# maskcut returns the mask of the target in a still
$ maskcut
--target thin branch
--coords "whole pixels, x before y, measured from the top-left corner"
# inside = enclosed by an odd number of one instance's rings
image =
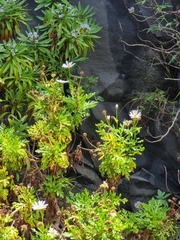
[[[151,141],[145,138],[146,141],[150,143],[154,143],[159,142],[165,137],[167,136],[170,131],[173,127],[175,123],[175,121],[176,121],[178,116],[180,112],[180,108],[177,112],[175,117],[171,125],[168,129],[166,133],[163,135],[155,136],[155,137],[151,135],[151,137],[156,138],[160,137],[159,138],[158,140]]]
[[[169,190],[167,179],[168,179],[168,175],[166,166],[163,165],[163,166],[165,170],[165,184],[168,192],[175,194],[180,193],[180,192],[174,192],[170,191],[170,188]],[[179,169],[177,174],[179,178],[179,174],[180,170]],[[180,185],[179,181],[178,182]],[[179,179],[178,178],[178,180],[179,180]]]
[[[54,224],[53,225],[54,228],[60,231],[59,225],[60,225],[61,218],[62,217],[58,216]],[[57,198],[56,197],[54,201],[54,206],[56,211],[56,215],[58,212],[62,212],[61,211],[58,204]]]
[[[159,63],[160,64],[166,68],[168,65],[168,67],[172,67],[178,70],[180,69],[180,67],[178,63],[178,58],[180,54],[178,53],[177,48],[179,49],[178,44],[179,35],[179,31],[173,28],[167,27],[166,28],[166,24],[161,31],[162,32],[168,37],[171,39],[163,43],[160,39],[154,38],[155,42],[157,42],[158,46],[152,41],[150,41],[146,39],[142,39],[140,35],[140,32],[146,31],[150,28],[145,28],[142,30],[137,32],[137,35],[138,39],[143,43],[138,43],[132,44],[127,42],[123,40],[123,28],[121,24],[122,23],[119,23],[121,34],[120,39],[119,41],[125,45],[129,47],[145,47],[150,49],[158,53],[162,54],[163,57],[164,55],[164,59],[162,59],[157,56],[156,55],[156,59]],[[157,16],[158,12],[155,12],[152,16],[144,17],[144,19],[140,20],[133,14],[135,21],[140,23],[144,22],[148,20],[155,19],[155,21],[162,21],[162,19],[161,19]],[[164,11],[160,14],[168,15],[172,15],[173,14],[177,15],[177,11],[170,11],[168,12]],[[174,60],[174,64],[171,64],[171,62],[168,63],[167,57],[173,59],[174,56],[176,56]],[[139,60],[144,61],[133,54],[133,53],[126,50],[125,46],[124,45],[124,50],[128,53],[130,53]],[[159,65],[156,63],[152,65]],[[166,45],[169,48],[165,48]]]
[[[171,192],[168,187],[167,179],[168,175],[166,166],[163,165],[165,170],[165,184],[168,191],[169,192]]]
[[[178,78],[165,78],[163,79],[167,80],[180,81],[180,79]]]
[[[87,136],[83,136],[85,140],[86,140],[88,144],[94,148],[96,148],[96,146],[95,145],[91,143]]]

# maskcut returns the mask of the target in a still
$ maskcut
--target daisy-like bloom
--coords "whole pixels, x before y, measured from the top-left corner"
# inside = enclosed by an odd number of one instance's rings
[[[103,187],[104,189],[108,189],[109,187],[106,181],[102,181],[104,182],[100,185],[101,190]]]
[[[77,38],[80,33],[80,31],[76,29],[77,30],[73,30],[72,29],[71,34],[74,38]]]
[[[60,18],[64,17],[64,14],[59,14],[58,17]]]
[[[130,118],[133,120],[141,120],[141,116],[142,116],[141,112],[140,112],[137,110],[131,110],[129,114]]]
[[[44,201],[39,200],[39,201],[34,203],[32,207],[33,210],[43,210],[47,208],[48,204],[44,203],[46,202]]]
[[[81,24],[81,29],[85,29],[90,30],[91,29],[89,25],[87,24]]]
[[[140,201],[138,201],[134,204],[135,208],[140,209],[141,207],[142,202]]]
[[[50,227],[48,232],[47,235],[53,238],[58,236],[59,234],[54,228]]]
[[[134,12],[134,7],[129,7],[131,8],[128,8],[129,13],[133,14]]]
[[[62,84],[67,83],[70,82],[68,80],[56,79],[56,82],[60,83],[64,83]]]
[[[4,12],[4,7],[1,7],[0,10],[0,12]]]
[[[75,65],[75,63],[70,62],[66,61],[66,63],[63,63],[62,67],[68,69],[69,69]]]

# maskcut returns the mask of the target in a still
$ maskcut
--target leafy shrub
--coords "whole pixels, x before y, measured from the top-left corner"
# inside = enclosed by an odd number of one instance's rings
[[[95,34],[100,31],[101,27],[96,24],[94,19],[92,18],[94,14],[88,5],[84,10],[81,6],[80,2],[78,3],[78,7],[71,5],[67,0],[63,0],[59,3],[53,2],[50,8],[43,11],[44,16],[39,18],[44,22],[42,29],[48,32],[49,36],[53,41],[51,46],[55,59],[60,61],[61,65],[65,60],[69,59],[73,59],[78,56],[84,51],[84,56],[87,56],[87,52],[89,48],[94,49],[94,45],[93,41],[99,37]],[[39,5],[39,7],[43,5]]]
[[[62,213],[66,215],[65,221],[67,229],[63,235],[71,239],[79,240],[80,239],[93,239],[97,240],[108,239],[131,239],[136,236],[141,237],[144,239],[157,239],[164,240],[168,237],[172,237],[175,233],[173,220],[168,215],[169,207],[165,199],[170,195],[159,191],[157,196],[150,199],[148,203],[136,203],[138,212],[130,212],[121,208],[121,204],[125,203],[127,199],[122,199],[120,195],[118,196],[112,191],[108,192],[101,186],[96,192],[90,195],[86,188],[83,192],[71,197],[68,201],[71,205],[69,209]]]
[[[67,151],[67,145],[71,142],[72,138],[72,134],[82,121],[85,116],[86,118],[89,114],[88,110],[96,105],[96,101],[90,100],[94,94],[92,93],[86,94],[78,83],[71,80],[69,82],[69,94],[67,97],[64,92],[64,84],[53,80],[40,85],[39,86],[39,91],[35,90],[36,91],[30,93],[29,97],[33,100],[30,105],[30,109],[33,105],[34,111],[33,115],[36,121],[35,124],[27,131],[33,140],[37,140],[39,145],[37,152],[42,154],[42,169],[45,169],[49,167],[53,169],[57,164],[60,168],[65,169],[69,166]]]
[[[164,236],[173,236],[174,221],[168,215],[169,208],[165,200],[153,198],[148,204],[142,203],[142,209],[135,213],[130,213],[120,207],[126,200],[115,194],[113,186],[119,183],[120,177],[124,176],[129,179],[130,174],[136,166],[135,161],[135,155],[142,153],[144,149],[139,134],[141,129],[138,125],[138,121],[141,117],[141,113],[136,110],[130,112],[131,119],[119,124],[118,118],[106,116],[106,123],[102,121],[96,126],[102,142],[94,152],[99,155],[101,163],[100,171],[107,180],[91,195],[86,189],[81,193],[74,195],[68,191],[72,183],[69,178],[63,177],[71,163],[71,152],[69,145],[72,141],[72,136],[84,119],[90,115],[90,109],[96,106],[96,93],[88,93],[93,84],[97,82],[97,78],[88,78],[88,85],[81,86],[82,76],[73,76],[71,68],[75,67],[75,62],[85,60],[89,49],[94,50],[94,41],[98,39],[97,34],[101,29],[93,18],[94,14],[89,6],[82,8],[80,2],[77,7],[73,6],[66,0],[57,1],[49,0],[35,0],[38,4],[36,10],[43,8],[43,17],[39,17],[42,24],[32,30],[28,25],[26,33],[21,33],[20,24],[26,24],[27,16],[25,1],[3,0],[0,5],[1,19],[1,25],[0,40],[5,40],[0,45],[1,100],[3,111],[1,118],[8,123],[0,125],[0,238],[5,239],[35,239],[47,240],[67,237],[69,239],[93,239],[98,240],[107,239],[124,239],[133,233],[143,235],[142,231],[147,231],[154,240],[158,237],[164,239],[160,233],[160,225]],[[77,160],[81,161],[82,156],[82,148],[80,143],[77,148],[80,153]],[[67,201],[63,202],[67,193]],[[7,120],[3,118],[7,115]],[[16,179],[12,173],[16,174]],[[156,214],[151,214],[153,210]]]
[[[152,239],[158,239],[163,240],[167,239],[167,238],[175,235],[174,223],[172,219],[168,216],[168,212],[170,209],[166,200],[166,198],[171,194],[166,194],[158,190],[158,194],[157,196],[152,198],[146,203],[137,202],[136,204],[137,212],[133,213],[132,212],[128,212],[126,221],[129,223],[129,227],[126,232],[128,234],[132,232],[135,233],[140,233],[141,235],[145,234],[152,237]]]
[[[18,171],[21,170],[24,165],[27,165],[28,167],[29,163],[28,156],[26,150],[26,145],[27,141],[26,140],[22,140],[19,136],[17,136],[13,128],[8,128],[3,124],[1,124],[0,127],[0,145],[1,159],[3,166],[5,166],[9,171],[12,170]]]
[[[123,217],[120,212],[117,211],[117,207],[118,207],[120,203],[124,203],[126,199],[122,199],[121,196],[117,196],[114,192],[107,193],[109,192],[105,191],[101,194],[98,192],[90,195],[86,188],[81,194],[77,194],[73,197],[68,200],[71,204],[70,210],[65,210],[63,214],[66,214],[65,224],[66,222],[67,231],[63,235],[71,239],[79,240],[82,239],[93,239],[97,240],[104,239],[108,240],[113,239],[124,239],[121,232],[127,227],[124,223]]]
[[[19,0],[13,1],[15,0],[11,0],[5,1],[7,0],[1,0],[0,7],[0,12],[1,12],[0,16],[1,28],[0,37],[0,41],[4,40],[7,41],[21,31],[21,27],[23,25],[21,24],[26,25],[30,19],[29,17],[28,19],[28,12],[25,4],[26,0]]]
[[[134,170],[136,166],[135,161],[135,155],[140,154],[145,150],[142,144],[143,140],[138,137],[141,128],[137,126],[137,119],[132,120],[126,120],[120,124],[117,117],[111,117],[106,115],[106,111],[104,111],[106,122],[102,121],[97,124],[97,131],[99,134],[102,141],[96,150],[97,153],[101,162],[99,169],[103,176],[110,180],[112,185],[119,183],[120,177],[124,176],[129,180],[130,173]],[[111,125],[111,120],[115,123]]]

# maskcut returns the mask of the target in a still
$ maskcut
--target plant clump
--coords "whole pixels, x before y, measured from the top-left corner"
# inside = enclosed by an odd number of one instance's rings
[[[136,154],[140,155],[144,150],[143,141],[140,136],[141,127],[139,123],[142,117],[142,112],[136,109],[130,111],[129,118],[120,123],[118,117],[118,105],[115,106],[116,117],[104,114],[106,122],[102,121],[96,125],[100,140],[95,148],[92,143],[90,151],[94,157],[98,157],[100,162],[99,172],[102,176],[102,183],[96,191],[91,193],[86,189],[76,194],[73,191],[76,184],[76,178],[70,177],[72,170],[76,173],[76,166],[82,163],[82,159],[85,149],[81,141],[75,139],[79,136],[78,128],[89,115],[98,102],[103,100],[96,92],[92,92],[92,87],[97,84],[98,78],[93,76],[87,77],[87,81],[84,83],[85,76],[83,71],[78,72],[78,61],[85,61],[89,51],[94,50],[94,42],[99,38],[98,33],[102,28],[95,22],[93,9],[88,6],[83,8],[80,3],[76,6],[71,5],[67,0],[34,0],[37,4],[36,10],[43,9],[40,17],[40,25],[32,29],[28,23],[29,17],[25,0],[3,0],[0,4],[0,89],[0,182],[0,239],[7,240],[20,240],[83,239],[107,240],[114,239],[128,239],[146,234],[146,239],[164,239],[175,235],[178,223],[180,206],[177,201],[165,193],[158,191],[157,197],[150,199],[148,203],[140,203],[136,213],[127,211],[122,206],[128,201],[116,193],[116,187],[122,176],[128,179],[136,167]],[[85,132],[81,138],[90,142]],[[25,32],[20,30],[26,26]],[[169,205],[165,199],[169,198]]]

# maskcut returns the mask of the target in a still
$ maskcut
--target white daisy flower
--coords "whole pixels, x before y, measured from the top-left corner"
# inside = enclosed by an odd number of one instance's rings
[[[47,235],[53,238],[59,235],[59,234],[54,228],[50,227],[48,232]]]
[[[142,116],[141,112],[140,112],[137,110],[131,110],[129,114],[130,118],[133,120],[141,120],[141,116]]]
[[[76,64],[71,62],[66,61],[66,63],[63,63],[62,67],[68,69],[74,66]]]
[[[32,207],[33,210],[43,210],[47,208],[48,204],[44,203],[46,202],[44,201],[39,200],[39,201],[34,203]]]

